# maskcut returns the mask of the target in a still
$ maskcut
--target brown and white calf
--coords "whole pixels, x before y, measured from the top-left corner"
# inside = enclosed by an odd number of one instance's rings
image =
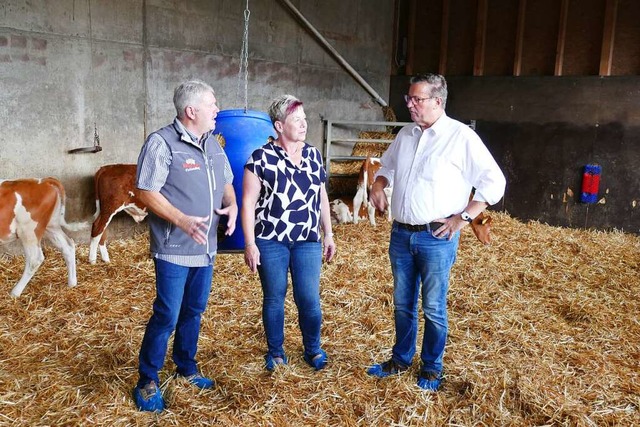
[[[491,234],[490,236],[492,217],[483,211],[473,219],[470,225],[474,234],[481,243],[488,245],[491,241]],[[475,193],[475,189],[473,188],[469,196],[469,201],[472,200]]]
[[[354,223],[354,215],[356,215],[353,211],[353,198],[343,196],[335,199],[330,202],[332,223],[335,224]],[[367,204],[361,206],[357,214],[358,216],[358,221],[361,220],[367,219],[368,213]],[[379,211],[376,211],[376,215],[378,215]]]
[[[491,224],[492,220],[491,216],[482,212],[474,218],[470,224],[473,232],[477,238],[480,242],[486,245],[491,242],[491,237],[490,233],[491,229]]]
[[[75,242],[65,234],[62,228],[73,231],[88,227],[86,223],[67,224],[65,220],[65,192],[61,183],[55,178],[37,179],[0,180],[0,243],[6,243],[19,239],[23,246],[25,257],[25,268],[22,276],[11,292],[12,296],[19,297],[44,260],[41,243],[43,236],[60,250],[65,260],[68,272],[68,286],[72,287],[77,285],[75,250]]]
[[[376,222],[375,218],[376,208],[370,203],[368,195],[374,182],[375,174],[381,167],[381,163],[380,158],[374,157],[368,157],[363,162],[359,174],[356,194],[353,200],[353,222],[357,223],[361,216],[354,214],[360,211],[361,206],[366,206],[369,220],[371,225],[375,226]],[[386,214],[388,222],[392,220],[391,213],[391,205],[392,187],[384,188],[388,203]]]
[[[110,262],[109,256],[106,245],[106,229],[113,218],[118,212],[123,211],[130,215],[137,222],[141,222],[148,214],[146,205],[138,197],[138,190],[135,185],[136,173],[136,164],[114,164],[102,166],[95,174],[95,188],[96,210],[92,227],[89,255],[90,264],[95,264],[97,259],[97,251],[99,247],[101,257],[104,262]]]
[[[353,222],[353,215],[351,211],[352,208],[349,205],[348,200],[344,200],[341,198],[336,198],[330,202],[332,224],[340,224],[349,223]]]

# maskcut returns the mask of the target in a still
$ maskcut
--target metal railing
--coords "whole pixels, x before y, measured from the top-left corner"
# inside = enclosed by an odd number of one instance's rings
[[[334,177],[343,176],[347,177],[355,175],[353,174],[331,173],[331,163],[366,159],[366,156],[343,155],[333,155],[332,146],[338,143],[353,143],[354,148],[357,143],[373,143],[389,145],[394,140],[390,139],[375,139],[353,138],[334,138],[334,128],[338,127],[343,128],[353,128],[353,132],[376,132],[372,127],[398,128],[412,123],[411,122],[361,121],[340,121],[326,120],[325,129],[325,145],[324,149],[325,163],[327,174],[327,188],[331,184],[329,180],[333,175]]]

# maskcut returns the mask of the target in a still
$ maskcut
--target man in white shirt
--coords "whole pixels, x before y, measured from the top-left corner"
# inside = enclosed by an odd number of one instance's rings
[[[421,293],[425,323],[421,354],[422,365],[417,384],[422,389],[436,391],[442,382],[443,357],[448,328],[447,299],[450,271],[456,259],[460,230],[490,205],[497,203],[504,194],[506,182],[503,174],[492,156],[476,133],[463,123],[446,116],[447,85],[444,76],[435,74],[413,76],[406,100],[413,123],[401,129],[395,140],[381,158],[382,167],[377,174],[370,196],[371,201],[378,210],[384,211],[388,204],[384,189],[390,185],[394,188],[391,206],[394,221],[391,233],[389,253],[394,281],[394,314],[396,337],[391,360],[371,366],[366,372],[370,375],[382,378],[402,372],[409,368],[415,355],[418,326],[418,300]],[[476,190],[473,199],[468,201],[473,186]]]

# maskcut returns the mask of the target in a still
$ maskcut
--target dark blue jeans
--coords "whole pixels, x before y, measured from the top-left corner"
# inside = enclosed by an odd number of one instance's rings
[[[411,365],[415,353],[418,328],[418,299],[422,293],[422,306],[425,323],[421,354],[422,370],[441,372],[445,345],[448,331],[447,299],[450,271],[456,259],[459,237],[459,231],[450,241],[445,238],[435,238],[431,231],[414,232],[400,228],[394,223],[391,234],[389,253],[394,281],[394,311],[396,334],[396,340],[392,353],[392,359],[406,366]]]
[[[320,352],[320,337],[322,318],[319,289],[320,275],[322,260],[322,247],[320,242],[282,242],[260,239],[256,239],[256,244],[260,252],[260,263],[258,267],[263,293],[263,307],[262,314],[268,349],[269,354],[274,358],[286,354],[283,347],[284,339],[284,305],[288,284],[288,272],[291,272],[294,301],[298,310],[298,321],[302,336],[305,354],[312,357]]]
[[[213,271],[213,266],[201,267],[183,267],[166,261],[154,259],[156,278],[156,298],[153,304],[153,313],[147,325],[139,356],[139,377],[138,386],[142,387],[151,381],[159,382],[158,373],[164,364],[169,338],[175,330],[172,358],[176,365],[176,370],[180,375],[188,376],[198,372],[197,364],[195,359],[202,315],[206,307],[211,287]]]

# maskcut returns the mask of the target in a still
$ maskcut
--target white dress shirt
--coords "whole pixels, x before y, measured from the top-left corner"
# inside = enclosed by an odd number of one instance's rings
[[[423,131],[418,124],[408,125],[402,128],[393,142],[381,158],[382,167],[375,176],[385,176],[393,188],[391,206],[393,218],[402,223],[417,225],[426,224],[438,219],[461,213],[467,205],[472,187],[477,188],[473,199],[493,205],[503,197],[506,184],[505,177],[492,156],[477,134],[465,124],[450,118],[445,113],[429,128]]]

